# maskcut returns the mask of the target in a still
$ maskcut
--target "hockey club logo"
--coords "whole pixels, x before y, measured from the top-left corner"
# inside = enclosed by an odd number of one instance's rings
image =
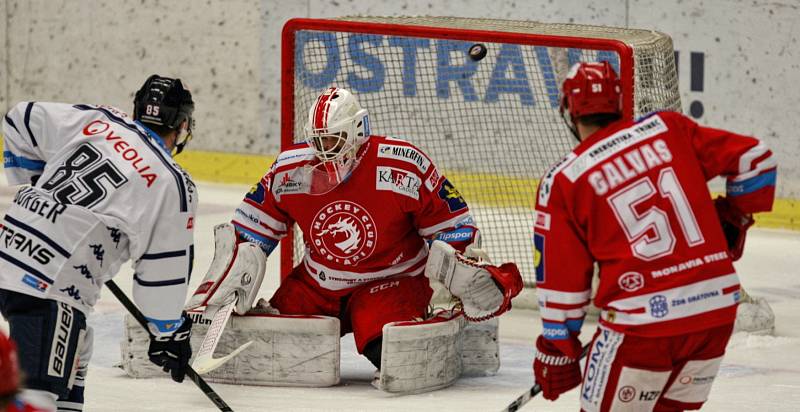
[[[656,295],[649,299],[651,315],[656,318],[662,318],[666,316],[669,311],[668,306],[668,302],[666,297],[662,295]]]
[[[421,179],[413,173],[404,170],[381,166],[377,168],[376,177],[376,189],[391,191],[419,200],[419,189],[421,185]]]
[[[640,289],[644,286],[645,281],[643,275],[637,272],[627,272],[621,276],[618,280],[618,284],[621,289],[629,292],[633,292]]]
[[[455,212],[462,209],[468,207],[464,199],[458,190],[445,178],[438,193],[438,196],[447,203],[450,212]]]
[[[322,208],[316,215],[313,220],[310,232],[312,245],[324,260],[342,265],[357,265],[359,261],[370,256],[375,249],[377,238],[377,229],[374,220],[365,208],[353,202],[345,201],[335,201]]]
[[[637,392],[635,388],[631,386],[626,385],[621,388],[618,393],[618,399],[622,402],[626,403],[630,402],[634,400]]]
[[[406,162],[416,165],[417,167],[424,175],[432,164],[428,158],[413,147],[393,145],[380,144],[378,150],[378,157],[385,158],[389,158]]]

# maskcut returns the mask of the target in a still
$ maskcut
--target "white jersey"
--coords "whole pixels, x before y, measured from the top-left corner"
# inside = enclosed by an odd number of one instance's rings
[[[5,171],[9,185],[34,184],[18,191],[0,227],[0,288],[66,303],[88,314],[99,297],[102,284],[117,274],[121,264],[131,259],[134,269],[133,298],[157,334],[169,334],[179,326],[193,261],[193,227],[198,195],[190,176],[176,164],[158,136],[120,111],[111,107],[54,103],[23,102],[16,105],[3,119]]]

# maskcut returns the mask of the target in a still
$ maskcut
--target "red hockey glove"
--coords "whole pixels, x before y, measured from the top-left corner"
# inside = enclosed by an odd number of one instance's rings
[[[564,354],[551,342],[540,335],[536,342],[537,353],[533,365],[535,380],[541,387],[544,398],[553,401],[557,399],[561,394],[574,388],[580,384],[582,379],[578,357],[571,357]],[[575,339],[579,354],[580,352],[580,344],[575,337],[569,339]]]
[[[732,260],[735,261],[742,257],[747,229],[755,222],[751,214],[746,214],[741,212],[724,197],[717,197],[714,201],[715,206],[728,246],[728,253]]]

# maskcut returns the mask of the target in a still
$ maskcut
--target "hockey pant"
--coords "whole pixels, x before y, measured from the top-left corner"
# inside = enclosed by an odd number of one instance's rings
[[[585,366],[580,396],[582,410],[587,412],[604,411],[675,411],[699,409],[707,399],[713,382],[718,372],[727,344],[732,332],[733,323],[698,332],[675,336],[652,338],[628,335],[613,331],[603,326],[599,326],[592,341]]]
[[[26,377],[24,385],[26,389],[50,392],[58,397],[56,404],[59,411],[79,411],[83,410],[85,376],[92,350],[92,329],[87,327],[85,315],[81,311],[61,302],[36,298],[25,294],[0,289],[0,311],[9,323],[10,337],[17,343],[20,367]]]
[[[358,352],[363,353],[366,345],[382,335],[382,326],[390,322],[412,320],[416,318],[424,318],[432,293],[428,279],[421,275],[410,277],[398,277],[370,282],[346,291],[330,291],[319,286],[301,264],[295,268],[283,282],[270,300],[270,305],[278,310],[282,314],[305,315],[325,315],[339,318],[341,323],[341,335],[353,332]]]

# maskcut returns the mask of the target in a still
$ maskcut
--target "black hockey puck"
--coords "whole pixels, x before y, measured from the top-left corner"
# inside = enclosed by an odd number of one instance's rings
[[[469,51],[469,55],[472,60],[476,61],[480,61],[485,57],[487,53],[487,49],[484,44],[476,43],[470,47]]]

